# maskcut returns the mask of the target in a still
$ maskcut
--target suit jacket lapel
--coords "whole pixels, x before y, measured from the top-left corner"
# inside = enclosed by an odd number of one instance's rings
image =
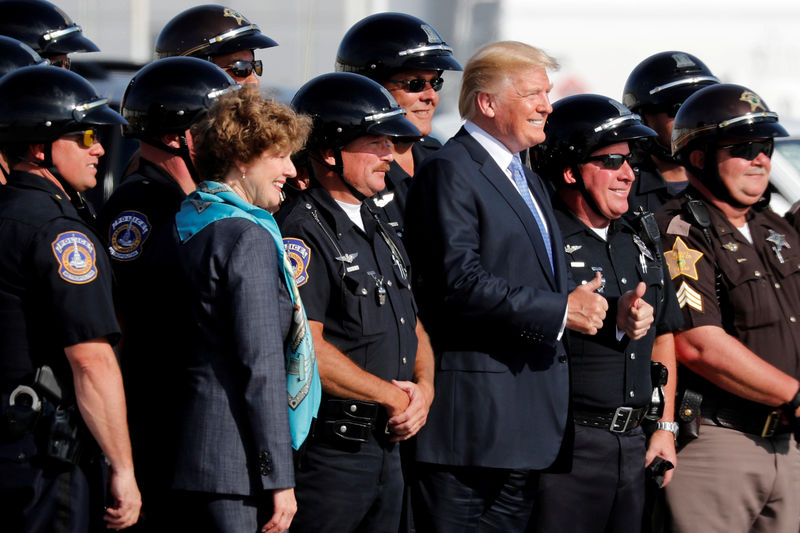
[[[463,144],[473,159],[480,167],[481,174],[487,179],[509,206],[519,219],[525,228],[535,249],[537,258],[551,285],[556,289],[556,283],[541,233],[535,219],[517,190],[512,184],[509,179],[483,147],[463,128],[456,134],[455,139]],[[542,198],[542,194],[533,193],[542,210],[552,234],[552,228],[557,227],[550,204],[549,198]],[[530,173],[527,175],[529,186],[532,192],[537,188],[531,185]],[[558,268],[555,259],[555,248],[554,251],[554,268]]]

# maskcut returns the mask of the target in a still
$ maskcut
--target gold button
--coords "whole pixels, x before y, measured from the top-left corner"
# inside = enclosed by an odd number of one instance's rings
[[[683,413],[685,417],[690,417],[693,413],[693,411],[692,410],[687,408],[688,409],[685,409]]]

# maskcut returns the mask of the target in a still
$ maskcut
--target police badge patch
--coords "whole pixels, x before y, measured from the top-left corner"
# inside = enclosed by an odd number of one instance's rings
[[[310,259],[310,248],[301,239],[293,238],[284,238],[284,250],[290,261],[293,271],[295,283],[299,287],[305,284],[308,280],[308,274],[307,270]]]
[[[109,232],[109,244],[108,249],[112,258],[122,261],[127,261],[135,259],[142,253],[142,246],[150,234],[152,227],[146,215],[137,211],[126,211],[119,214],[111,224]]]
[[[97,277],[96,254],[94,245],[88,237],[83,233],[75,231],[60,233],[52,243],[52,250],[59,264],[59,276],[67,282],[75,284],[85,284],[93,281]]]

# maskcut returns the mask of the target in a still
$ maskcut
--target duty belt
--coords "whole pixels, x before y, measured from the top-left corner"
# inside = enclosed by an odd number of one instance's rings
[[[791,431],[791,426],[783,423],[781,410],[777,408],[770,410],[766,409],[748,410],[725,408],[712,409],[702,405],[701,424],[720,426],[765,438],[769,438],[777,434],[787,433]]]
[[[579,425],[605,429],[613,433],[623,433],[638,427],[642,419],[647,411],[647,407],[638,408],[626,407],[619,407],[614,410],[581,410],[577,406],[573,413],[573,421]]]
[[[322,401],[314,433],[316,439],[326,441],[330,443],[366,443],[370,434],[373,430],[378,438],[387,436],[389,432],[385,412],[380,405],[374,402],[350,399],[327,398]]]

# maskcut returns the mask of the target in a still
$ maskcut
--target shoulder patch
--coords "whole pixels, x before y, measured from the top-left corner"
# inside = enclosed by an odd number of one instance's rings
[[[699,312],[703,312],[703,308],[702,295],[693,289],[684,281],[676,292],[677,298],[680,308],[682,308],[687,305],[691,308]]]
[[[698,281],[698,274],[696,264],[703,256],[703,252],[689,248],[680,237],[676,237],[673,247],[670,251],[665,251],[664,256],[670,272],[671,279],[676,279],[680,274]]]
[[[303,240],[295,238],[283,238],[284,248],[293,270],[295,283],[299,287],[305,284],[309,280],[307,268],[309,264],[311,251]]]
[[[124,211],[117,216],[110,226],[109,231],[109,244],[108,249],[112,258],[122,261],[127,261],[135,259],[142,253],[142,247],[150,234],[152,227],[146,215],[137,211]]]
[[[75,284],[84,284],[92,282],[96,278],[98,273],[96,263],[96,251],[92,242],[84,233],[76,231],[60,233],[52,243],[53,253],[59,264],[59,276],[67,282]]]

